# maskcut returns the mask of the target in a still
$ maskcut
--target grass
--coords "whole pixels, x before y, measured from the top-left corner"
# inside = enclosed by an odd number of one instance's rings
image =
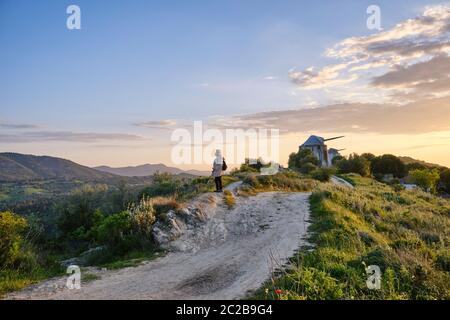
[[[292,269],[284,271],[269,282],[257,293],[256,298],[277,299],[450,299],[450,201],[419,191],[395,191],[389,186],[368,178],[363,178],[354,175],[345,177],[352,180],[355,185],[353,190],[328,183],[320,184],[310,198],[312,222],[309,229],[310,235],[309,241],[312,246],[303,247],[292,260]],[[382,271],[381,290],[368,290],[366,283],[367,277],[365,266],[378,265]],[[281,293],[274,292],[281,289]]]
[[[55,276],[63,274],[63,268],[53,264],[47,267],[39,266],[34,266],[31,270],[13,269],[0,269],[0,299],[9,292],[19,290],[24,288],[30,285]]]
[[[81,282],[84,283],[88,283],[97,280],[101,279],[101,276],[93,273],[82,273],[81,276]]]
[[[153,249],[155,250],[141,251],[133,251],[129,253],[124,256],[113,259],[109,262],[104,263],[100,263],[94,264],[100,267],[105,268],[109,270],[115,270],[130,267],[136,267],[146,261],[150,261],[164,255],[164,251]]]
[[[281,191],[300,192],[308,192],[314,189],[319,183],[315,180],[305,178],[296,172],[288,171],[280,172],[274,175],[259,175],[251,173],[246,176],[243,180],[244,183],[239,192],[240,195],[248,196],[253,195],[259,192]]]
[[[181,193],[177,195],[177,200],[181,202],[185,202],[191,200],[197,196],[204,193],[211,192],[215,191],[214,177],[199,177],[191,180],[187,186],[183,189]],[[223,188],[234,182],[240,181],[238,177],[229,175],[222,176],[222,180]]]
[[[45,192],[45,190],[40,188],[32,187],[25,187],[24,189],[24,193],[27,197],[28,196],[36,194],[41,194]]]
[[[228,208],[228,209],[232,209],[235,206],[236,202],[235,197],[234,199],[233,193],[229,190],[224,190],[224,201]]]

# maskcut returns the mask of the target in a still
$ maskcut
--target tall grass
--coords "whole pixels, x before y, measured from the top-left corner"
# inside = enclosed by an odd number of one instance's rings
[[[450,299],[450,247],[450,201],[419,191],[394,191],[391,187],[367,178],[352,176],[351,180],[356,185],[355,190],[327,183],[319,185],[310,198],[311,210],[310,243],[314,247],[304,247],[292,261],[293,269],[278,276],[265,286],[266,291],[259,292],[257,296],[261,298],[288,299]],[[381,290],[369,290],[366,284],[367,276],[365,269],[369,265],[378,265],[382,272]],[[276,289],[281,290],[282,294],[274,293]]]
[[[315,180],[303,178],[300,174],[292,171],[283,171],[285,172],[280,172],[274,175],[259,175],[252,173],[248,174],[243,180],[244,184],[242,188],[241,194],[246,195],[250,195],[258,192],[277,191],[281,191],[304,192],[313,190],[317,186],[318,182]]]

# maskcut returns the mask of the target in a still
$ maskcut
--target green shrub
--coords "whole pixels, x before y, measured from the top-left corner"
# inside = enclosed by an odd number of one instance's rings
[[[111,247],[115,247],[124,240],[124,239],[132,234],[132,220],[129,211],[125,211],[120,213],[114,214],[107,217],[101,222],[97,229],[98,241],[102,244],[107,245]]]
[[[370,162],[365,157],[357,155],[356,153],[349,155],[348,159],[345,158],[338,161],[337,160],[335,164],[338,169],[339,173],[345,174],[346,173],[354,173],[358,174],[362,176],[370,176]]]
[[[309,163],[317,166],[319,165],[319,161],[313,154],[311,150],[307,149],[298,149],[300,150],[296,153],[292,153],[289,157],[288,163],[288,167],[291,169],[298,169],[302,168],[305,164]]]
[[[383,176],[388,174],[392,174],[396,178],[402,178],[407,174],[407,170],[405,165],[401,159],[393,155],[387,154],[377,157],[376,157],[371,160],[371,171],[373,175],[378,176]]]
[[[332,169],[328,168],[319,168],[311,172],[310,176],[314,179],[322,182],[326,182],[329,181],[333,173]]]
[[[318,167],[317,166],[309,162],[304,164],[300,167],[299,171],[304,174],[309,174],[313,172],[313,171],[318,169]]]
[[[141,193],[140,197],[146,197],[167,196],[172,196],[177,194],[177,193],[180,189],[181,188],[180,181],[170,178],[171,179],[156,182],[151,185],[143,190]]]
[[[450,169],[447,168],[447,169],[442,170],[440,174],[440,178],[439,183],[443,191],[449,194],[450,194]]]
[[[27,227],[27,223],[25,219],[13,213],[9,212],[0,212],[0,266],[11,266],[15,264],[19,259],[21,255],[23,249],[24,241],[22,235]]]
[[[152,227],[156,220],[155,210],[154,208],[152,199],[143,197],[140,202],[136,205],[131,206],[128,210],[131,220],[133,230],[139,234],[146,239],[150,239]]]
[[[425,191],[428,191],[433,193],[437,191],[436,190],[437,184],[440,178],[439,171],[436,169],[427,169],[419,170],[421,169],[412,170],[409,174],[411,178],[411,181],[416,184]]]
[[[446,252],[439,253],[436,258],[436,263],[439,268],[444,271],[449,272],[450,272],[450,254],[448,251],[444,251]]]

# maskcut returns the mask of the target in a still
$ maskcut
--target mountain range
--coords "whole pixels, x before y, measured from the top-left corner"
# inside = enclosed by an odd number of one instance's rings
[[[158,172],[162,173],[179,174],[189,174],[199,176],[209,176],[210,172],[194,170],[187,170],[185,171],[175,167],[170,167],[163,164],[145,164],[143,165],[135,166],[121,167],[115,168],[107,166],[102,166],[94,167],[93,169],[100,171],[117,175],[121,176],[132,177],[139,177],[152,175]]]
[[[106,181],[117,180],[123,177],[145,177],[150,176],[157,172],[176,174],[186,174],[199,176],[208,175],[210,173],[194,170],[189,170],[185,171],[174,167],[169,167],[163,164],[149,164],[133,167],[114,168],[106,166],[92,168],[78,164],[72,161],[60,158],[47,156],[39,156],[14,153],[0,153],[0,182],[15,182],[57,179],[63,180],[98,181]]]
[[[112,174],[100,171],[84,166],[78,164],[69,160],[47,156],[38,156],[13,153],[0,153],[0,181],[7,182],[15,182],[37,180],[59,179],[66,180],[97,181],[101,181],[117,177]]]

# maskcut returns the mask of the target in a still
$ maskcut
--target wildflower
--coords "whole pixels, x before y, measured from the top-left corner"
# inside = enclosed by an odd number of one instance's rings
[[[276,289],[275,292],[276,294],[280,295],[282,292],[282,290],[280,289]]]

